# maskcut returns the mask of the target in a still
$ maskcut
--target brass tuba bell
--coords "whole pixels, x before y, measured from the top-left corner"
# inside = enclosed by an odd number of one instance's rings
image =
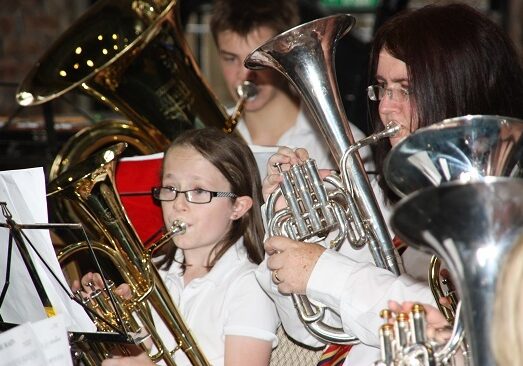
[[[224,128],[228,117],[225,110],[205,82],[184,38],[179,19],[179,0],[99,0],[72,25],[53,44],[28,74],[17,90],[16,97],[19,104],[23,106],[40,104],[60,96],[74,89],[78,89],[110,107],[113,111],[124,115],[130,121],[120,122],[96,123],[85,132],[71,139],[54,161],[50,173],[51,179],[98,149],[122,141],[127,142],[139,155],[164,151],[170,141],[184,130],[205,126]]]

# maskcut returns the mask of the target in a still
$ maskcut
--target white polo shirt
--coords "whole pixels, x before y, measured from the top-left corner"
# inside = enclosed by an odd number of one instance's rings
[[[255,277],[256,264],[249,262],[242,238],[237,243],[227,250],[209,273],[202,277],[192,280],[188,285],[184,286],[181,268],[179,263],[174,262],[168,271],[160,270],[160,274],[170,294],[203,352],[211,364],[215,366],[224,364],[225,335],[235,335],[251,337],[272,342],[274,348],[277,344],[276,329],[279,324],[279,319],[273,302],[260,287]],[[174,349],[174,342],[165,326],[155,314],[155,324],[160,335],[170,349]],[[175,361],[178,366],[191,365],[188,359],[182,351],[177,351],[175,355]],[[183,258],[182,252],[178,250],[176,260],[181,262]]]
[[[325,169],[337,168],[337,164],[332,157],[328,146],[325,139],[316,125],[310,121],[303,108],[300,108],[295,124],[284,133],[277,142],[277,146],[286,146],[292,148],[306,148],[310,157],[316,160],[318,168]],[[367,170],[374,170],[374,165],[372,161],[372,153],[369,147],[365,147],[360,150],[360,155]],[[243,117],[238,122],[236,129],[249,145],[253,145],[252,138],[248,130]],[[365,137],[364,133],[353,124],[349,123],[355,142]]]

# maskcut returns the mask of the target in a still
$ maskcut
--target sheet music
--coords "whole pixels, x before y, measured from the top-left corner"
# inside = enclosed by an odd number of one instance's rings
[[[18,224],[48,223],[44,172],[42,168],[25,169],[0,172],[0,201],[6,202],[13,219]],[[42,304],[23,261],[15,244],[13,243],[10,272],[10,284],[0,311],[4,322],[18,324],[37,321],[47,317],[44,311]],[[70,299],[31,248],[27,245],[34,265],[56,313],[62,314],[66,326],[70,331],[87,332],[95,332],[96,328],[82,307]],[[52,245],[49,231],[42,229],[24,229],[25,234],[70,294],[69,287],[63,275]],[[0,288],[4,287],[6,280],[9,229],[0,226]],[[0,213],[0,222],[5,223],[5,218]]]
[[[69,347],[67,332],[65,328],[63,316],[56,316],[33,323],[25,323],[0,334],[0,366],[52,366],[56,365],[67,366],[73,365]]]

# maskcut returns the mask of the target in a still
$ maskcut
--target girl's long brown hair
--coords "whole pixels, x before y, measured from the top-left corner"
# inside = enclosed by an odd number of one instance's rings
[[[259,264],[264,258],[263,241],[264,231],[260,208],[263,202],[263,197],[261,191],[261,180],[255,159],[252,152],[248,146],[241,138],[234,134],[227,134],[218,129],[210,128],[203,128],[186,131],[174,140],[165,153],[165,157],[175,147],[181,146],[192,147],[219,170],[231,185],[231,191],[238,196],[248,196],[252,198],[253,202],[252,208],[241,217],[233,222],[230,230],[224,238],[213,250],[214,258],[209,263],[209,267],[213,266],[233,244],[243,236],[243,242],[247,252],[249,260],[254,263]],[[157,263],[157,267],[169,268],[174,261],[176,246],[172,245],[164,251],[165,257]]]

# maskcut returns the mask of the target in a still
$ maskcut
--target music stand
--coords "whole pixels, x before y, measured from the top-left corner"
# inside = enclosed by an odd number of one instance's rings
[[[72,341],[84,340],[101,342],[122,343],[135,344],[132,335],[125,328],[125,324],[122,319],[121,314],[119,314],[114,296],[110,291],[108,294],[117,314],[118,323],[122,325],[123,331],[115,327],[77,298],[69,293],[68,289],[62,282],[25,234],[23,229],[54,229],[59,228],[74,229],[78,229],[82,231],[88,245],[95,264],[101,276],[105,286],[107,287],[107,281],[100,266],[90,242],[81,224],[70,223],[20,224],[15,222],[7,206],[7,202],[0,202],[1,212],[5,219],[6,223],[0,223],[0,227],[9,228],[8,252],[6,270],[5,283],[0,293],[0,310],[6,297],[10,282],[11,263],[13,251],[13,242],[18,250],[44,309],[48,317],[55,315],[55,311],[42,283],[35,265],[30,255],[30,248],[35,253],[54,279],[72,301],[76,302],[90,314],[106,324],[114,330],[114,332],[69,332]],[[6,322],[5,323],[0,313],[0,331],[4,331],[18,325]]]

